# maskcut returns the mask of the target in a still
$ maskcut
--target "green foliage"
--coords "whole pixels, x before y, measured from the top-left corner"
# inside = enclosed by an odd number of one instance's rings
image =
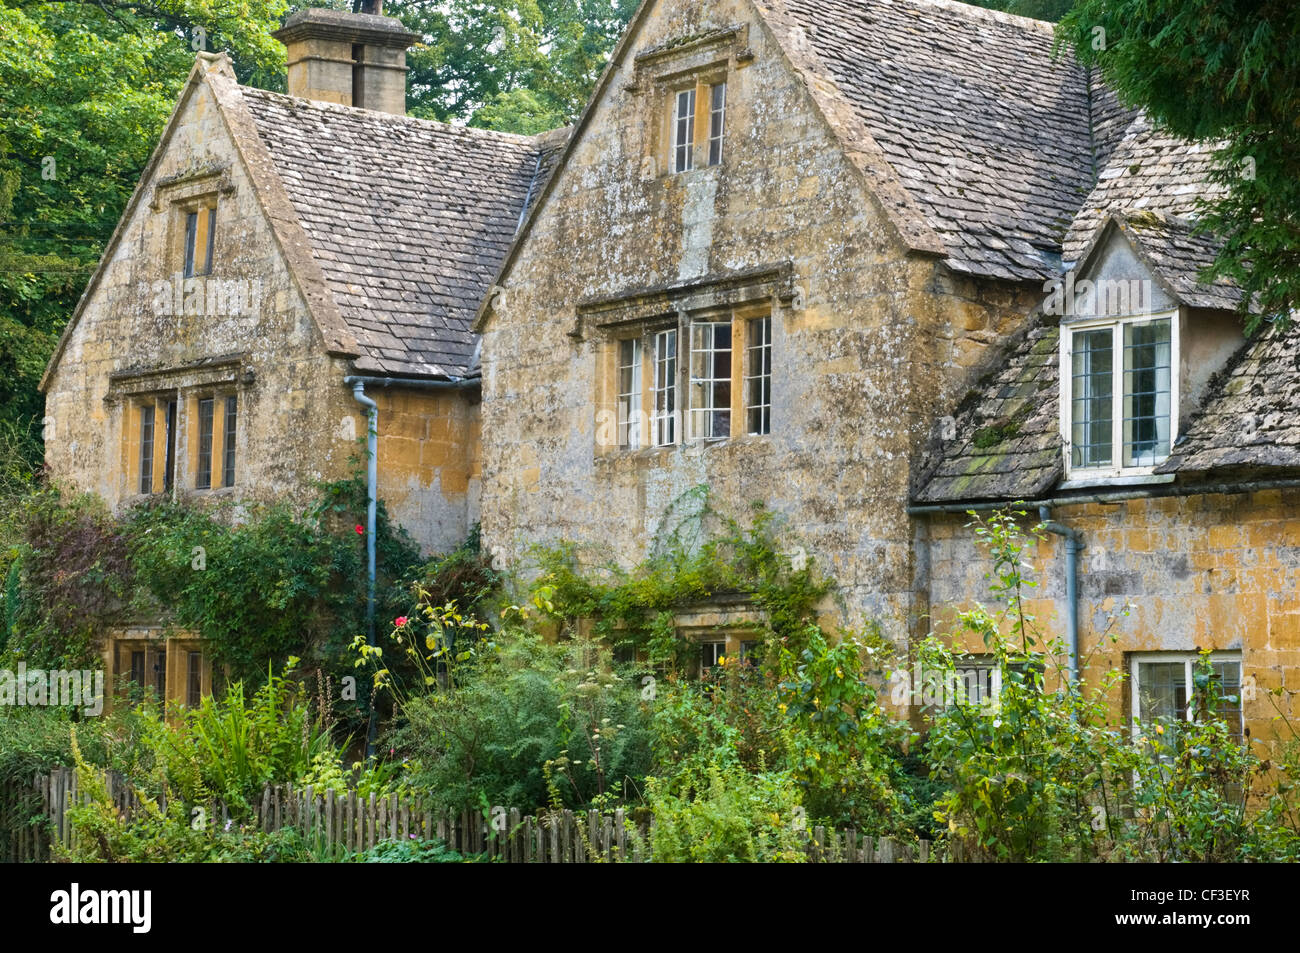
[[[126,603],[135,579],[127,552],[126,537],[98,498],[90,496],[65,497],[56,490],[43,489],[30,496],[24,503],[24,539],[16,551],[6,596],[7,649],[37,668],[82,668],[95,658],[95,639],[100,626]]]
[[[322,486],[319,502],[303,510],[290,505],[145,503],[116,520],[94,496],[67,497],[54,489],[37,490],[21,503],[16,520],[24,535],[5,563],[7,648],[36,666],[70,668],[88,664],[105,625],[129,615],[165,615],[172,624],[198,633],[205,641],[212,660],[235,678],[252,682],[293,653],[330,668],[343,667],[346,647],[363,625],[366,580],[363,537],[354,529],[365,512],[365,490],[354,479]],[[378,611],[405,604],[407,581],[420,565],[419,551],[406,533],[390,521],[381,503],[378,521]]]
[[[636,0],[456,0],[441,5],[410,0],[394,0],[384,10],[424,36],[426,41],[408,54],[411,114],[425,118],[469,121],[471,125],[527,134],[560,127],[574,120],[586,104],[605,61],[638,4]]]
[[[1075,0],[963,0],[973,5],[1046,21],[1059,21],[1074,5]]]
[[[408,698],[399,710],[404,723],[393,731],[390,744],[398,754],[409,758],[411,783],[431,791],[441,805],[457,808],[504,804],[530,812],[554,804],[581,807],[611,796],[624,799],[635,796],[649,765],[648,715],[634,680],[616,670],[607,647],[584,639],[561,645],[551,644],[522,626],[513,625],[475,646],[462,645],[446,664],[443,680]]]
[[[1206,278],[1222,276],[1234,279],[1245,291],[1243,310],[1255,302],[1265,318],[1287,325],[1300,300],[1300,129],[1293,120],[1300,111],[1300,61],[1293,55],[1300,38],[1300,7],[1288,0],[1080,0],[1059,27],[1059,41],[1073,47],[1082,63],[1099,67],[1106,81],[1129,104],[1141,107],[1159,125],[1184,138],[1220,143],[1214,181],[1225,193],[1202,207],[1203,228],[1224,239],[1223,249]]]
[[[439,840],[420,841],[412,838],[407,840],[383,840],[360,855],[357,860],[364,863],[458,863],[465,862],[466,858]]]
[[[707,783],[690,796],[677,795],[655,777],[647,780],[647,801],[655,819],[651,834],[651,851],[656,862],[802,862],[805,858],[798,793],[792,780],[781,774],[751,773],[736,765],[724,767],[714,766],[709,769]]]
[[[205,697],[199,706],[170,721],[151,708],[146,713],[146,747],[154,752],[167,788],[189,804],[223,803],[238,822],[251,818],[264,787],[299,780],[320,769],[322,760],[337,763],[342,755],[332,741],[330,712],[315,710],[296,683],[268,671],[267,680],[247,699],[242,681],[229,685],[224,698]]]
[[[334,626],[340,622],[349,634],[358,627],[356,611],[357,578],[365,575],[356,540],[330,533],[312,516],[303,517],[285,504],[260,508],[244,523],[233,522],[228,514],[168,502],[139,508],[130,517],[130,555],[140,583],[140,601],[165,606],[177,625],[199,632],[209,644],[214,665],[229,666],[234,677],[244,679],[264,670],[268,661],[284,659],[289,653],[327,654]]]
[[[861,638],[848,632],[831,642],[820,628],[810,625],[805,631],[802,647],[792,650],[783,645],[777,662],[780,675],[781,709],[789,720],[788,768],[803,792],[803,801],[811,815],[835,825],[850,825],[866,831],[897,831],[905,806],[898,793],[904,772],[898,753],[914,740],[906,725],[884,710],[863,659],[886,659],[893,650],[877,629],[869,629]]]
[[[612,561],[600,567],[601,582],[584,572],[578,550],[572,544],[534,550],[540,569],[538,585],[553,591],[554,611],[568,630],[576,627],[580,619],[592,619],[595,634],[619,648],[646,651],[652,664],[693,672],[698,647],[678,637],[673,611],[720,595],[742,597],[767,614],[766,628],[775,638],[796,638],[833,588],[831,581],[821,577],[813,560],[797,549],[784,553],[779,540],[784,528],[779,517],[756,503],[749,527],[712,507],[708,487],[701,486],[681,496],[667,515],[651,556],[629,573]]]

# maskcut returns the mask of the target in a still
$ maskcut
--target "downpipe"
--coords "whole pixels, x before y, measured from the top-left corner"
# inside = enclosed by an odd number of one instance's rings
[[[1069,678],[1072,688],[1077,689],[1080,677],[1079,660],[1079,614],[1078,571],[1079,557],[1084,547],[1083,533],[1052,519],[1050,506],[1042,505],[1039,511],[1040,520],[1045,531],[1064,538],[1066,557],[1067,641],[1069,656]]]
[[[367,506],[366,529],[367,575],[366,624],[368,645],[373,648],[376,644],[375,602],[376,596],[376,542],[378,459],[378,404],[365,394],[366,381],[362,379],[348,378],[344,381],[352,385],[354,399],[367,410]],[[373,757],[377,733],[377,720],[374,702],[373,686],[370,695],[366,749],[367,760]]]

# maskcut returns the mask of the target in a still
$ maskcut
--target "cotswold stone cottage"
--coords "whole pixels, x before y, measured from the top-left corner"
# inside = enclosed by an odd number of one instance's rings
[[[1241,727],[1265,737],[1273,711],[1263,690],[1281,686],[1289,713],[1300,676],[1299,428],[1294,421],[1300,377],[1295,338],[1244,340],[1234,288],[1197,281],[1216,248],[1192,229],[1195,198],[1208,192],[1209,149],[1160,137],[1067,56],[1054,58],[1050,26],[943,0],[660,0],[642,5],[512,249],[476,327],[483,333],[483,526],[486,543],[514,556],[535,540],[578,539],[593,558],[639,559],[674,498],[702,483],[736,513],[756,499],[779,511],[843,589],[853,623],[876,618],[899,643],[950,627],[955,612],[986,596],[988,563],[964,512],[1023,500],[1054,532],[1029,554],[1042,587],[1033,609],[1099,671],[1121,667],[1133,675],[1115,711],[1141,718],[1189,712],[1193,650],[1207,647],[1228,692],[1242,687]],[[703,660],[738,651],[746,609],[715,605],[681,619],[701,639]]]
[[[1300,373],[1294,337],[1243,337],[1235,288],[1198,281],[1216,246],[1194,230],[1195,198],[1209,191],[1210,150],[1160,136],[1054,45],[1049,25],[941,0],[645,0],[574,131],[530,140],[400,118],[401,51],[412,38],[387,18],[306,10],[286,23],[292,98],[238,87],[220,58],[203,58],[47,376],[53,473],[119,503],[145,493],[287,496],[342,470],[367,426],[355,390],[378,401],[378,492],[427,547],[445,549],[481,518],[486,547],[516,566],[531,543],[575,540],[590,558],[638,562],[674,500],[701,483],[736,513],[756,500],[779,512],[840,586],[853,623],[875,618],[903,646],[984,595],[986,564],[964,512],[1022,501],[1053,530],[1030,554],[1041,597],[1035,608],[1084,656],[1133,675],[1115,710],[1141,718],[1188,712],[1192,651],[1209,647],[1225,686],[1242,686],[1241,726],[1262,737],[1272,712],[1263,690],[1281,686],[1289,714],[1299,673],[1300,427],[1293,423]],[[700,640],[703,660],[736,651],[750,607],[718,604],[682,612],[682,632]],[[224,296],[239,312],[212,314]]]
[[[47,465],[61,484],[97,493],[116,508],[158,493],[174,498],[307,499],[318,481],[345,478],[365,456],[370,402],[378,414],[378,494],[421,544],[434,552],[456,547],[479,518],[478,340],[468,327],[545,172],[552,142],[406,118],[404,51],[414,38],[390,17],[311,10],[292,15],[278,35],[288,47],[290,97],[242,87],[222,55],[200,55],[165,132],[46,373]],[[172,699],[193,700],[208,689],[210,675],[198,642],[142,620],[139,626],[110,634],[104,648],[107,671],[155,685]]]

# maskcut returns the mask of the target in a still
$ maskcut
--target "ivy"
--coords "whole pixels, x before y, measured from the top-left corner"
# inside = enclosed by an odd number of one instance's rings
[[[823,577],[812,559],[799,546],[782,547],[781,538],[785,528],[779,516],[755,502],[748,527],[713,506],[708,488],[701,485],[682,495],[671,506],[646,560],[630,572],[611,562],[585,572],[577,545],[570,543],[532,549],[540,571],[535,585],[551,590],[555,613],[570,630],[581,620],[591,620],[596,634],[618,647],[644,650],[652,663],[686,668],[695,646],[678,636],[674,619],[678,609],[721,597],[740,597],[764,614],[766,635],[797,644],[834,587],[832,581]]]

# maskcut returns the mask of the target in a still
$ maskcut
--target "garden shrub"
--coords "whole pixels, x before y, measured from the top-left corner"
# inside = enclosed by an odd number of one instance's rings
[[[800,809],[798,788],[787,774],[770,772],[753,773],[734,763],[727,767],[713,766],[708,771],[707,783],[688,794],[674,794],[658,778],[647,778],[647,803],[654,818],[650,841],[653,859],[658,862],[799,862],[805,860],[806,821]]]

